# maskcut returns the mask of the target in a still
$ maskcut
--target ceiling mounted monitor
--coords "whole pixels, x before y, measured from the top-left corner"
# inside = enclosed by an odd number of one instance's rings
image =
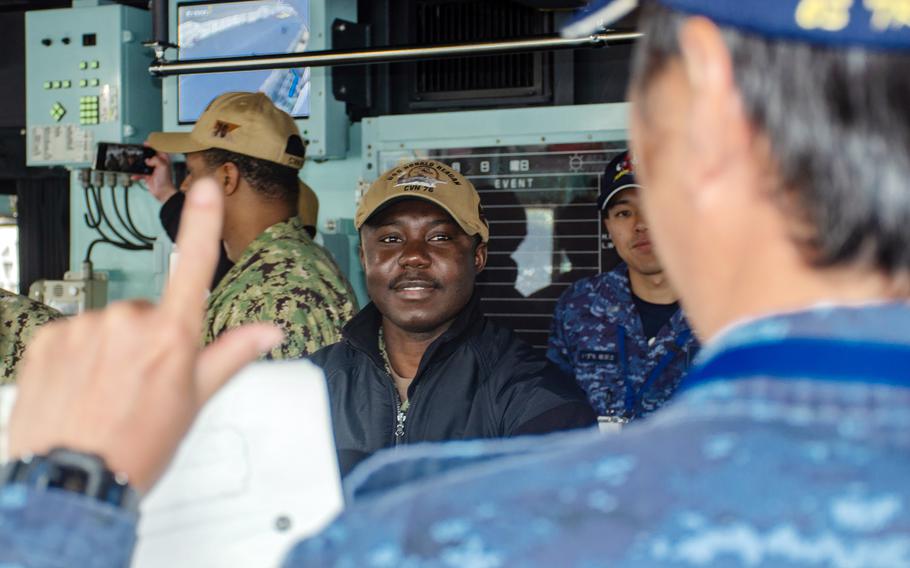
[[[212,3],[186,2],[177,4],[177,36],[180,60],[185,61],[202,59],[295,53],[306,51],[309,43],[311,30],[309,8],[309,0],[242,0]],[[195,122],[211,100],[223,93],[233,91],[261,91],[270,97],[276,105],[296,118],[304,118],[310,115],[311,93],[311,73],[309,68],[288,69],[183,75],[178,78],[178,120],[182,125]]]

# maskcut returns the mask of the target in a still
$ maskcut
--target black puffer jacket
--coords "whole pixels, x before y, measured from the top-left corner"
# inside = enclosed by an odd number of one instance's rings
[[[384,369],[377,338],[382,316],[371,302],[344,327],[342,342],[320,349],[310,359],[325,370],[331,402],[336,445],[343,475],[364,458],[380,449],[401,443],[515,436],[591,426],[596,423],[596,415],[587,402],[584,392],[567,376],[508,329],[496,324],[481,314],[479,301],[475,296],[445,333],[430,345],[423,357],[409,391],[410,404],[402,437],[396,440],[398,397],[393,380]]]

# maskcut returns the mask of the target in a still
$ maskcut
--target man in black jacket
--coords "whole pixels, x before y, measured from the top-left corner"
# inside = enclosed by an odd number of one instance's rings
[[[360,254],[371,302],[343,328],[343,341],[320,350],[310,358],[324,369],[329,386],[336,442],[343,475],[364,458],[382,448],[407,443],[536,434],[594,425],[596,417],[577,384],[511,332],[483,316],[474,288],[475,277],[486,265],[489,228],[483,217],[477,192],[467,179],[440,162],[422,160],[396,167],[380,176],[360,202],[354,219],[361,236]]]

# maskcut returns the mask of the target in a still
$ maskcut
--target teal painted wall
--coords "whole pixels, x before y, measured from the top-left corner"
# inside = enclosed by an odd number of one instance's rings
[[[301,172],[301,178],[314,189],[320,199],[319,231],[325,230],[325,223],[331,219],[346,218],[353,218],[356,200],[356,190],[362,178],[361,141],[361,124],[355,124],[349,130],[349,150],[345,159],[319,162],[307,161]]]
[[[320,203],[317,240],[328,243],[328,233],[335,232],[349,236],[343,246],[344,252],[338,251],[336,246],[328,247],[334,253],[343,271],[347,274],[362,307],[368,300],[362,273],[356,252],[359,241],[353,230],[353,221],[356,204],[358,187],[365,183],[362,174],[364,168],[361,149],[361,124],[355,124],[349,128],[349,151],[344,159],[319,162],[307,161],[301,173],[301,178],[317,193]]]

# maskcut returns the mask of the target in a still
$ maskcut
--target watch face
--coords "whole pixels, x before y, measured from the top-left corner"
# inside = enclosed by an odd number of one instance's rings
[[[75,493],[82,494],[86,494],[90,477],[88,472],[77,468],[61,464],[49,473],[50,477],[48,487],[56,488]]]

